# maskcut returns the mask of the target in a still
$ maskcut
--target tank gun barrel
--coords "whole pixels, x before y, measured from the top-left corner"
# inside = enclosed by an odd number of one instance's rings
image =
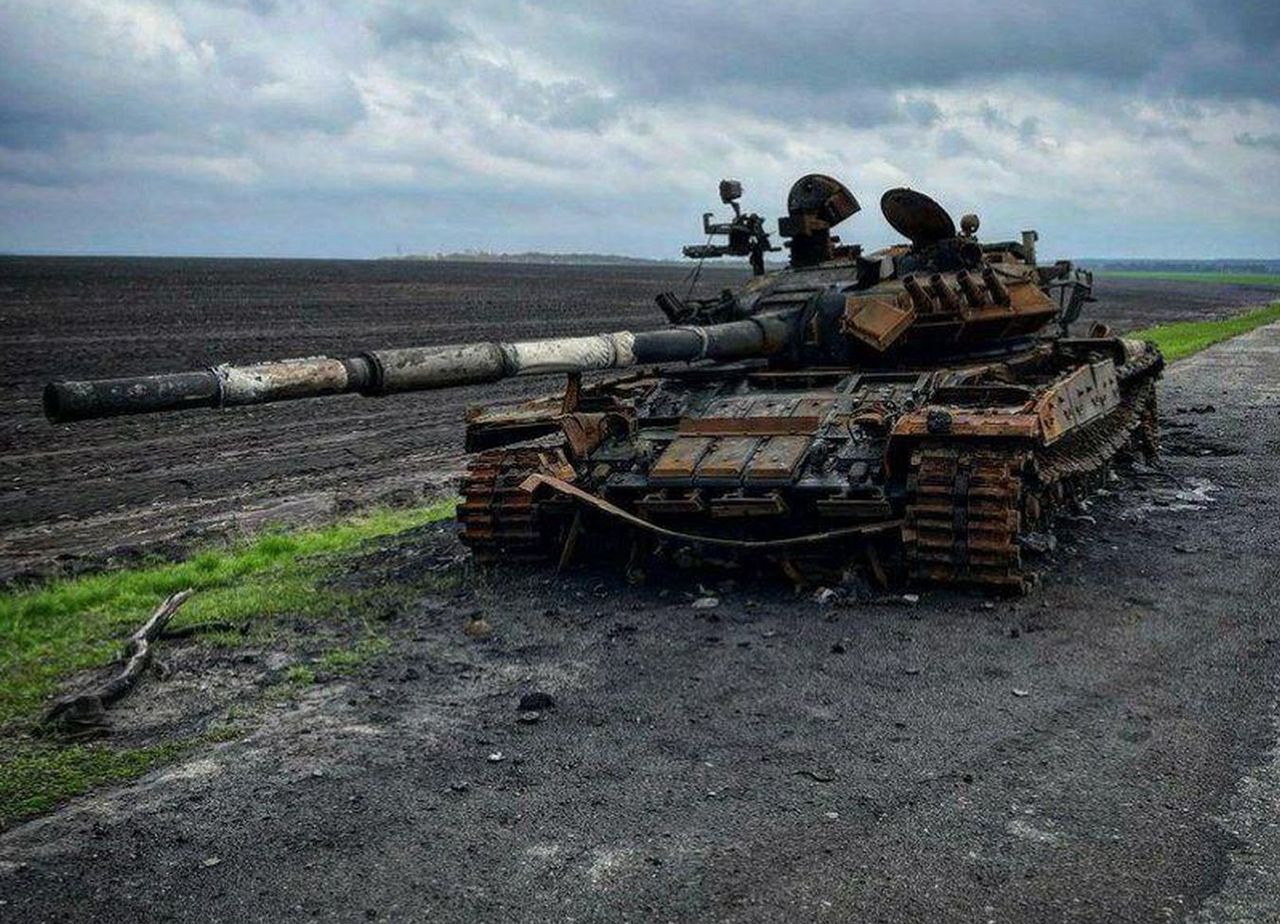
[[[680,327],[636,333],[625,331],[587,336],[515,342],[493,342],[372,350],[348,358],[314,357],[241,365],[221,365],[202,370],[135,377],[49,383],[42,398],[46,415],[53,423],[201,407],[226,407],[350,393],[374,396],[494,382],[509,377],[616,369],[637,365],[700,360],[728,361],[773,355],[788,345],[791,315],[779,313],[702,327]]]

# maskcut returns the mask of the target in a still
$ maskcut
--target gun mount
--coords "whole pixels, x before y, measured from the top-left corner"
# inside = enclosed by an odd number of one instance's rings
[[[764,228],[764,221],[757,213],[743,214],[737,200],[741,198],[742,186],[739,181],[726,179],[720,182],[719,191],[721,202],[732,207],[734,214],[733,220],[725,223],[712,222],[714,212],[704,212],[702,218],[703,230],[708,239],[706,244],[684,246],[682,251],[685,256],[699,260],[727,256],[748,256],[754,275],[763,275],[765,271],[764,254],[781,249],[771,244],[769,235]],[[726,244],[712,244],[712,238],[722,236],[728,239]]]

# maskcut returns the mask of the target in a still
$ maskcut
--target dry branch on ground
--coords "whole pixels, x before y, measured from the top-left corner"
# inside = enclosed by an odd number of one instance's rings
[[[164,631],[167,624],[194,591],[187,589],[170,596],[161,603],[144,624],[129,637],[124,650],[126,661],[124,670],[94,690],[57,700],[44,714],[42,722],[47,725],[56,723],[75,730],[99,729],[105,725],[105,710],[131,692],[153,659],[152,644]]]

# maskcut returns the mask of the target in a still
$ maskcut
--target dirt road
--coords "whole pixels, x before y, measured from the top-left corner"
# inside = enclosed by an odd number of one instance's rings
[[[421,590],[389,619],[393,650],[365,677],[321,684],[299,701],[269,708],[257,733],[0,835],[0,898],[5,920],[860,921],[1267,921],[1280,919],[1280,841],[1273,821],[1280,780],[1275,753],[1280,635],[1275,549],[1280,546],[1280,326],[1273,325],[1172,368],[1162,388],[1166,450],[1162,471],[1137,472],[1066,532],[1041,588],[1016,602],[930,591],[915,605],[822,606],[772,585],[717,589],[718,608],[691,609],[692,582],[629,588],[612,573],[506,571],[455,590]],[[368,555],[349,580],[433,585],[458,548],[448,531],[430,530]],[[179,673],[139,691],[131,708],[142,716],[202,677]],[[497,630],[488,643],[466,639],[458,614],[479,606]],[[517,702],[531,690],[555,697],[536,723],[518,721]]]
[[[380,501],[403,502],[443,489],[460,467],[461,419],[467,405],[512,397],[538,385],[527,382],[376,400],[355,398],[52,426],[40,416],[39,389],[49,379],[97,377],[205,367],[219,361],[352,352],[364,348],[498,338],[520,338],[657,326],[662,320],[652,297],[665,289],[687,292],[686,271],[677,267],[559,267],[387,262],[0,258],[0,580],[98,561],[106,554],[127,555],[271,520],[292,521],[329,517],[346,507]],[[1123,330],[1171,319],[1220,315],[1275,297],[1279,289],[1103,278],[1091,315]],[[703,271],[699,291],[712,293],[743,278],[740,270],[709,268]]]

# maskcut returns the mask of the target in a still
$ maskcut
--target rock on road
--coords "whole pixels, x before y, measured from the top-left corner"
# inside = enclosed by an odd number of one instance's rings
[[[572,572],[557,580],[525,570],[405,607],[394,648],[370,676],[318,686],[295,708],[273,710],[255,734],[0,835],[0,919],[23,920],[842,921],[1273,921],[1280,918],[1276,705],[1280,642],[1276,552],[1280,542],[1280,326],[1270,326],[1173,367],[1162,386],[1166,448],[1162,471],[1136,475],[1093,503],[1097,523],[1069,526],[1040,588],[1014,602],[929,590],[916,605],[822,606],[772,585],[727,589],[714,609],[689,606],[697,585],[629,588],[609,572]],[[459,609],[480,605],[496,631],[488,643],[468,641],[458,626]],[[537,723],[519,722],[515,704],[530,689],[555,696]],[[369,570],[400,568],[420,549],[403,548]],[[423,541],[447,552],[455,540],[444,531]],[[156,683],[136,695],[164,696]]]

